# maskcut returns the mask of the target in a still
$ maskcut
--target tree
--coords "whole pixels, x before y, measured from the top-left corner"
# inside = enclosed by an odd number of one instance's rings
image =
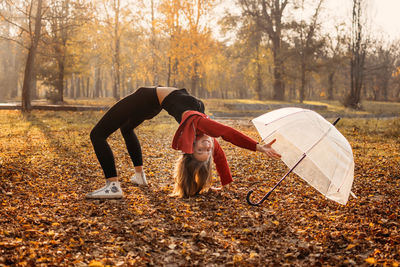
[[[14,7],[20,14],[23,19],[15,19],[15,14],[9,14],[9,16],[3,13],[0,13],[2,19],[13,26],[26,40],[26,44],[22,41],[15,39],[11,39],[26,48],[28,52],[26,59],[22,90],[22,110],[28,113],[31,109],[31,101],[32,81],[36,79],[35,66],[35,60],[39,43],[41,39],[42,19],[45,12],[46,11],[42,0],[31,0],[29,1],[7,1],[7,4]]]
[[[337,71],[345,67],[347,60],[345,53],[344,46],[345,48],[346,38],[341,24],[335,26],[335,31],[333,35],[328,34],[325,39],[326,39],[325,46],[325,60],[324,67],[326,71],[328,80],[327,89],[327,96],[328,100],[335,100],[335,89],[336,83],[335,83]]]
[[[396,52],[399,48],[394,44],[388,45],[384,45],[382,40],[381,42],[377,42],[372,52],[365,61],[367,66],[365,71],[367,75],[366,79],[369,83],[374,100],[379,100],[388,101],[390,91],[389,87],[392,79],[392,74],[395,73]]]
[[[221,82],[228,82],[230,85],[230,96],[237,96],[241,98],[253,97],[255,95],[258,99],[262,100],[269,97],[269,86],[267,86],[272,79],[272,72],[270,66],[273,61],[270,47],[268,42],[268,38],[258,24],[253,17],[244,17],[227,11],[219,22],[224,36],[236,35],[234,43],[223,47],[227,55],[227,59],[232,67],[230,68],[233,72],[227,80]],[[221,64],[221,72],[224,72],[228,64]],[[220,74],[220,78],[225,76]]]
[[[274,86],[274,93],[273,98],[277,100],[283,100],[285,95],[284,70],[284,62],[282,46],[282,38],[283,24],[282,20],[284,11],[290,0],[237,0],[242,9],[244,17],[248,16],[252,18],[257,22],[259,26],[267,35],[271,41],[272,46],[271,46],[273,54],[273,64]]]
[[[3,100],[9,97],[13,98],[17,96],[18,77],[20,61],[21,60],[20,56],[19,49],[13,41],[12,39],[11,24],[1,20],[1,15],[0,17],[0,80],[0,100]],[[8,14],[12,12],[11,5],[5,5],[0,4],[0,14]]]
[[[177,86],[179,81],[183,77],[179,77],[180,57],[181,57],[180,50],[180,45],[179,41],[181,38],[182,30],[181,9],[182,9],[180,0],[164,0],[160,6],[160,10],[165,18],[163,22],[163,26],[164,30],[168,36],[169,40],[169,48],[167,54],[168,61],[167,66],[168,66],[167,71],[168,74],[167,79],[167,86]]]
[[[294,38],[295,48],[299,58],[300,64],[300,81],[299,100],[301,104],[305,99],[305,89],[307,78],[307,74],[314,69],[315,63],[315,55],[319,49],[321,49],[323,45],[323,40],[317,40],[316,36],[320,27],[318,20],[319,14],[324,0],[319,0],[316,7],[313,15],[310,22],[308,23],[304,20],[297,22],[293,23],[294,32],[296,33],[296,37]],[[301,5],[302,13],[304,10],[304,1],[302,1]]]
[[[167,64],[168,68],[167,86],[182,86],[186,83],[190,83],[190,87],[193,94],[199,95],[203,92],[198,88],[205,70],[205,66],[209,60],[214,47],[214,42],[212,39],[211,31],[207,22],[207,15],[213,7],[215,0],[210,0],[206,1],[202,0],[185,1],[173,0],[164,0],[160,6],[160,12],[164,15],[163,28],[169,40],[169,46],[167,54],[168,62]]]
[[[345,106],[355,109],[361,109],[361,90],[363,86],[364,78],[364,69],[367,47],[367,43],[365,39],[363,25],[364,25],[363,20],[364,16],[363,15],[364,8],[362,4],[364,0],[353,0],[351,37],[350,44],[350,91],[347,96],[344,103]]]
[[[157,39],[157,34],[159,30],[158,21],[156,18],[156,9],[157,9],[155,5],[154,0],[151,0],[151,33],[150,42],[151,58],[152,62],[151,63],[151,67],[153,75],[153,79],[152,80],[154,85],[158,85],[160,76],[159,71],[159,65],[160,57],[158,54],[159,48]]]
[[[102,6],[99,5],[97,12],[97,15],[101,24],[103,24],[106,28],[103,33],[107,35],[107,40],[110,40],[109,47],[111,58],[112,64],[111,68],[112,80],[112,88],[113,96],[116,100],[120,99],[121,91],[121,43],[122,37],[126,30],[135,18],[133,13],[129,10],[127,2],[119,0],[101,0]]]
[[[55,87],[56,91],[54,102],[55,101],[63,102],[65,77],[67,74],[68,65],[72,63],[69,59],[73,56],[71,52],[68,51],[73,44],[71,42],[77,28],[82,26],[90,19],[89,12],[85,12],[89,7],[80,1],[62,0],[50,0],[49,3],[50,7],[48,12],[49,28],[47,32],[49,40],[48,41],[50,48],[52,52],[49,56],[49,60],[54,60],[56,68],[55,67],[51,76],[54,76],[52,81],[49,82]],[[49,77],[44,77],[45,79],[49,79]]]
[[[186,60],[187,72],[190,79],[191,89],[194,94],[201,96],[201,91],[199,87],[199,83],[204,71],[204,67],[210,59],[210,53],[213,47],[213,42],[210,28],[208,27],[207,14],[212,10],[215,0],[194,0],[192,1],[184,1],[182,7],[183,14],[188,26],[184,33],[184,40],[185,48],[188,52]]]
[[[250,31],[250,33],[253,33],[250,37],[254,44],[255,50],[255,57],[254,61],[255,67],[255,77],[256,83],[255,90],[257,94],[258,99],[264,99],[263,84],[262,66],[261,62],[262,56],[262,51],[261,53],[262,48],[261,45],[262,37],[259,30],[254,30],[256,31]]]
[[[27,112],[31,111],[31,95],[30,97],[31,89],[31,84],[32,78],[35,74],[34,65],[35,67],[35,59],[38,46],[39,43],[42,24],[42,0],[32,0],[28,13],[29,25],[30,44],[29,45],[27,59],[26,61],[24,78],[22,90],[22,111]],[[36,15],[32,17],[33,5],[36,1]],[[31,19],[34,19],[34,30],[32,30]]]
[[[395,70],[392,74],[394,87],[394,99],[400,102],[400,66],[400,62],[397,62],[397,65]]]

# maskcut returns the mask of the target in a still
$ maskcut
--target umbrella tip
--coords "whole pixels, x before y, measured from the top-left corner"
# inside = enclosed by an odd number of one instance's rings
[[[339,117],[331,124],[336,125],[337,123],[341,118]]]

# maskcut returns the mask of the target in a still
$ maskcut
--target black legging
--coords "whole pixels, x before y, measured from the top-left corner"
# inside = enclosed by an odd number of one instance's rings
[[[162,108],[160,106],[155,87],[143,87],[140,88],[132,94],[122,99],[109,109],[92,130],[90,136],[96,155],[104,172],[106,178],[116,177],[117,175],[114,157],[111,149],[106,140],[112,133],[119,129],[120,129],[126,144],[126,146],[134,166],[142,166],[143,163],[141,147],[138,138],[134,132],[134,128],[141,124],[144,120],[150,119],[159,114]]]

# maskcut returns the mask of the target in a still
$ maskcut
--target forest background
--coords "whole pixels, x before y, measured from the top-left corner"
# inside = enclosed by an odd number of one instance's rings
[[[200,98],[241,98],[287,100],[338,100],[346,106],[361,109],[361,99],[389,101],[400,101],[400,69],[399,52],[400,41],[370,32],[371,19],[369,1],[353,0],[347,17],[332,22],[330,15],[335,12],[326,6],[327,1],[293,0],[275,1],[241,0],[232,2],[235,12],[222,12],[220,6],[227,1],[207,0],[187,1],[171,0],[131,1],[115,0],[1,0],[0,5],[0,102],[22,99],[23,109],[30,110],[32,99],[45,98],[54,103],[62,103],[64,99],[112,97],[118,100],[143,85],[158,85],[184,87]]]
[[[260,138],[247,118],[278,105],[294,105],[298,102],[323,102],[326,108],[317,111],[329,120],[339,115],[345,115],[337,127],[349,141],[353,149],[355,168],[353,191],[357,196],[343,206],[327,200],[298,177],[289,177],[261,207],[250,207],[245,200],[248,189],[257,189],[255,199],[266,194],[287,171],[287,167],[281,162],[266,159],[263,155],[235,148],[227,142],[221,142],[235,180],[227,192],[211,192],[189,199],[171,198],[173,164],[179,152],[170,149],[170,139],[177,128],[173,119],[164,113],[138,127],[137,133],[141,140],[149,184],[148,188],[135,187],[129,182],[133,172],[131,160],[119,133],[112,135],[109,140],[116,157],[116,162],[126,199],[110,201],[85,201],[82,196],[103,184],[102,173],[90,143],[89,133],[104,111],[36,111],[27,113],[16,110],[1,110],[0,118],[0,266],[126,266],[171,265],[194,266],[202,265],[245,266],[399,266],[400,260],[400,167],[399,119],[400,81],[399,40],[381,35],[369,28],[370,1],[351,0],[347,16],[332,22],[331,15],[339,11],[328,8],[327,0],[232,0],[231,13],[221,12],[221,5],[228,6],[227,1],[181,0],[0,0],[0,102],[21,102],[22,110],[29,111],[42,100],[60,104],[85,104],[107,106],[145,84],[183,87],[204,100],[209,114],[255,139]],[[238,114],[245,114],[246,119],[232,120]],[[245,103],[250,110],[235,109]],[[375,119],[384,115],[396,118]],[[214,171],[213,183],[219,183]]]

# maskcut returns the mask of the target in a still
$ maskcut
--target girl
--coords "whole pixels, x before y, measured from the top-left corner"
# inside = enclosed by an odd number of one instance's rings
[[[232,128],[209,119],[204,113],[204,105],[202,101],[190,95],[186,90],[169,87],[141,87],[132,94],[122,99],[109,109],[92,130],[90,136],[96,155],[103,170],[106,180],[106,185],[100,189],[86,195],[87,198],[122,198],[123,194],[117,176],[113,154],[106,140],[113,132],[120,129],[126,144],[127,149],[135,168],[135,174],[130,180],[136,185],[147,185],[146,175],[144,174],[141,147],[138,139],[133,130],[144,121],[153,118],[164,108],[180,125],[174,137],[172,145],[174,149],[180,150],[184,153],[176,165],[174,195],[184,197],[194,195],[209,187],[211,175],[211,157],[214,161],[223,186],[230,183],[232,179],[225,155],[215,138],[219,136],[237,146],[251,150],[263,152],[271,157],[281,158],[271,146],[275,140],[265,145],[260,145],[252,139]]]

